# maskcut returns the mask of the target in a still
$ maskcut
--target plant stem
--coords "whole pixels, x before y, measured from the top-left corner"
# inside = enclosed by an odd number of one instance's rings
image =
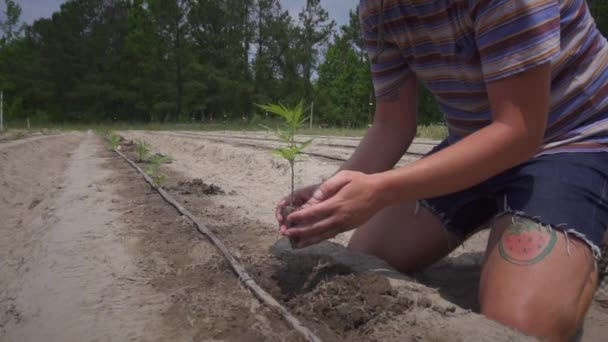
[[[294,163],[295,165],[294,160],[290,160],[291,172],[291,188],[290,205],[294,206],[294,186],[295,180]]]
[[[290,160],[291,172],[291,205],[293,206],[294,205],[294,201],[295,181],[295,157],[294,155],[294,159]],[[291,132],[291,141],[290,143],[292,150],[295,146],[295,137],[297,129],[297,127],[294,127]]]

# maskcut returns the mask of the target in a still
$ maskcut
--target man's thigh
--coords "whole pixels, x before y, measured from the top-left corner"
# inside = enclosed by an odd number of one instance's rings
[[[349,249],[358,252],[375,256],[384,260],[400,271],[408,273],[419,271],[423,269],[447,255],[460,244],[462,239],[445,229],[441,221],[425,207],[418,206],[414,201],[383,209],[367,223],[356,230],[349,243]]]
[[[512,326],[529,334],[557,341],[569,338],[580,328],[597,284],[597,268],[593,253],[589,245],[572,234],[568,234],[539,224],[529,219],[511,215],[506,215],[496,221],[490,235],[480,282],[480,301],[482,313],[506,325]]]

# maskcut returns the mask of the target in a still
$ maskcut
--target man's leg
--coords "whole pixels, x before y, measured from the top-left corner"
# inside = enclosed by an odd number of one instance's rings
[[[429,210],[423,207],[417,207],[415,202],[411,202],[388,208],[382,210],[367,223],[356,230],[349,243],[348,248],[356,252],[375,256],[384,260],[400,271],[405,273],[420,271],[448,254],[462,242],[456,235],[445,230],[438,218],[433,215]]]
[[[485,261],[481,276],[480,293],[481,310],[484,315],[501,323],[515,328],[527,334],[555,341],[566,341],[573,336],[582,324],[597,284],[597,269],[591,248],[584,242],[570,233],[567,237],[563,232],[546,228],[528,219],[508,215],[498,219],[491,231]]]

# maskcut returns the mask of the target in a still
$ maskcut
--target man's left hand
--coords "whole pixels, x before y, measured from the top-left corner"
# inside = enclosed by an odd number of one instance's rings
[[[314,194],[312,199],[299,210],[289,215],[289,222],[301,222],[297,226],[289,229],[284,229],[280,232],[289,237],[295,237],[298,241],[297,248],[303,248],[334,237],[340,233],[356,228],[365,223],[383,207],[380,198],[381,189],[380,184],[380,174],[368,175],[363,173],[351,171],[341,171],[321,185]]]

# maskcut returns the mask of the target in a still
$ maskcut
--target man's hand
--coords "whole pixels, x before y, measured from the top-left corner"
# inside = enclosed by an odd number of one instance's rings
[[[307,187],[302,188],[295,191],[293,195],[293,203],[291,203],[291,195],[286,196],[279,201],[276,207],[275,214],[277,220],[279,224],[279,228],[281,232],[285,231],[287,228],[285,224],[285,218],[282,214],[284,206],[291,205],[298,208],[311,201],[311,199],[315,191],[319,188],[320,184],[315,184]]]
[[[363,173],[351,171],[342,171],[319,186],[302,209],[289,215],[289,220],[293,222],[302,222],[297,227],[281,230],[281,233],[289,237],[296,238],[298,242],[297,247],[301,248],[315,244],[327,239],[332,238],[341,233],[356,228],[365,223],[382,208],[380,197],[380,183],[377,175],[368,175]]]

